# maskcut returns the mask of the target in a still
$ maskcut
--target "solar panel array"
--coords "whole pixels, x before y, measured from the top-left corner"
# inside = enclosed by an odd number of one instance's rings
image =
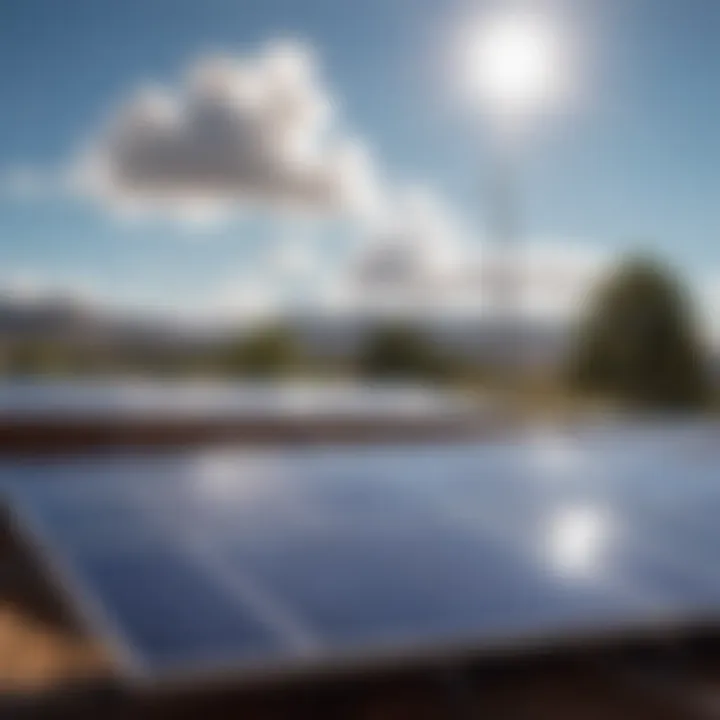
[[[439,647],[512,641],[543,633],[566,634],[630,626],[655,618],[714,613],[720,606],[720,522],[720,466],[715,427],[698,425],[641,429],[597,429],[572,438],[548,433],[501,443],[469,443],[406,447],[324,447],[262,452],[217,450],[138,457],[103,457],[2,464],[0,482],[30,533],[42,544],[80,606],[123,655],[129,669],[156,675],[182,670],[280,665]]]
[[[247,420],[301,418],[369,419],[443,418],[465,416],[480,409],[480,404],[467,401],[457,394],[433,390],[424,386],[382,383],[377,384],[290,382],[285,383],[188,381],[181,382],[136,380],[118,381],[27,380],[0,384],[0,419],[15,421],[22,420],[140,419],[147,418]]]

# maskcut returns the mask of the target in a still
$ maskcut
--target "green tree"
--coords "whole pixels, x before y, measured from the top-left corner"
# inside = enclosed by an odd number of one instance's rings
[[[450,367],[448,362],[427,339],[422,333],[407,325],[382,325],[371,332],[360,351],[358,359],[360,373],[369,377],[387,379],[444,379],[450,372]]]
[[[591,394],[609,397],[632,406],[659,409],[687,409],[699,407],[705,400],[707,392],[706,365],[701,345],[696,334],[690,303],[683,288],[668,269],[649,259],[635,258],[624,262],[599,288],[579,329],[570,355],[569,378],[575,388]]]
[[[257,329],[237,342],[230,348],[228,362],[231,371],[245,375],[261,377],[271,377],[289,373],[297,369],[301,361],[301,354],[294,337],[287,329],[278,326]]]
[[[20,343],[9,349],[6,355],[6,370],[10,375],[29,376],[56,375],[67,374],[72,367],[72,362],[68,348],[58,342],[33,340]]]

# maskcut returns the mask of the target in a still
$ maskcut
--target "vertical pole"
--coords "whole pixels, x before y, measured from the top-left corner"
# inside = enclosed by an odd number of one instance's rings
[[[516,157],[508,143],[498,143],[494,154],[490,183],[488,217],[490,254],[486,275],[489,293],[486,299],[493,319],[494,339],[497,344],[494,357],[501,392],[508,401],[518,388],[522,365],[522,338],[521,317],[522,287],[519,246],[520,240],[520,223],[517,193]]]

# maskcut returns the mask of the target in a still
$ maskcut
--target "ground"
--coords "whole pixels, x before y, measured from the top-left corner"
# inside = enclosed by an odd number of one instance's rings
[[[50,689],[58,685],[108,673],[110,667],[107,655],[98,643],[90,639],[77,625],[37,568],[36,563],[8,529],[0,527],[0,693],[6,694],[15,691]]]

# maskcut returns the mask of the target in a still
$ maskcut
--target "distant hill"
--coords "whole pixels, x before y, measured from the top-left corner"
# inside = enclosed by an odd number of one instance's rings
[[[213,325],[139,314],[110,312],[78,299],[59,296],[28,300],[0,296],[0,348],[9,348],[26,343],[59,343],[65,347],[101,349],[106,352],[144,356],[192,355],[214,344],[220,344],[246,332],[247,326],[229,323]],[[418,321],[414,324],[450,352],[464,358],[489,361],[506,360],[531,365],[552,366],[562,357],[569,337],[567,324],[547,322],[514,323],[512,327],[483,318],[446,318]],[[300,345],[309,356],[340,358],[351,356],[357,349],[370,329],[378,323],[375,319],[358,315],[310,314],[287,315],[281,321],[294,332]]]

